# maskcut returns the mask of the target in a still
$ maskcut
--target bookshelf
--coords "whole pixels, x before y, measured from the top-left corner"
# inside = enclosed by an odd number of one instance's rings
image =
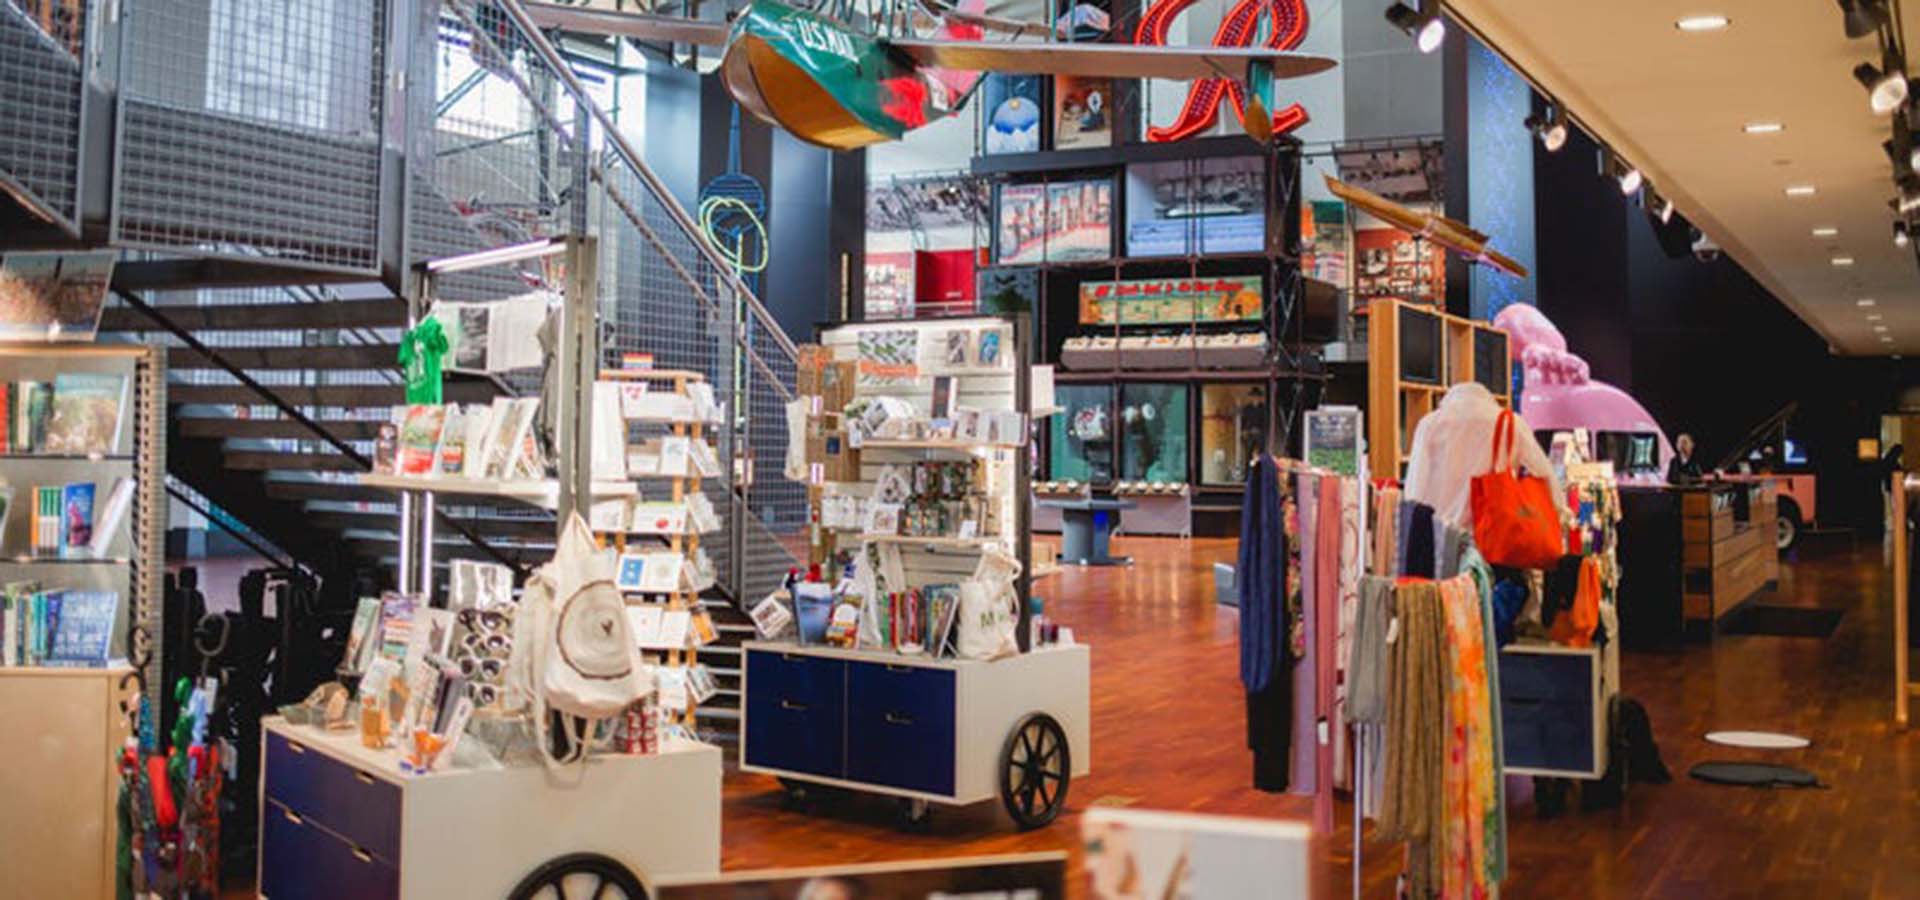
[[[1433,306],[1394,299],[1377,300],[1368,308],[1369,412],[1367,421],[1370,471],[1381,477],[1400,477],[1408,458],[1412,436],[1420,420],[1432,412],[1452,385],[1479,380],[1502,406],[1511,406],[1511,373],[1506,332],[1481,321],[1453,315]]]
[[[18,874],[9,886],[31,895],[113,898],[118,772],[109,762],[123,743],[132,722],[121,705],[142,690],[157,710],[163,685],[147,677],[153,643],[161,628],[161,583],[166,505],[164,494],[164,363],[158,349],[138,344],[0,343],[0,382],[58,385],[61,374],[122,378],[113,432],[95,452],[55,451],[0,443],[0,480],[13,491],[0,522],[0,581],[12,586],[31,582],[43,591],[110,592],[118,595],[110,625],[104,616],[92,619],[94,636],[105,638],[105,659],[90,667],[71,663],[0,667],[0,714],[10,725],[0,743],[0,753],[34,775],[9,796],[9,813],[0,824],[0,871]],[[72,540],[67,553],[34,549],[35,488],[91,485],[94,505],[88,522],[102,539]],[[115,482],[127,482],[125,505],[116,522],[102,520]],[[19,618],[8,616],[8,640]]]

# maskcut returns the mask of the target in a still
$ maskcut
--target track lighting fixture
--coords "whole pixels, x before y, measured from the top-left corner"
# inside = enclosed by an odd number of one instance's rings
[[[1837,0],[1843,12],[1845,36],[1849,39],[1859,39],[1871,35],[1889,22],[1884,0]]]
[[[1548,152],[1556,152],[1564,146],[1569,134],[1564,109],[1557,104],[1547,104],[1545,115],[1530,115],[1524,123],[1528,130],[1535,135]]]
[[[1910,242],[1909,226],[1905,220],[1894,220],[1893,225],[1893,242],[1896,247],[1906,247]]]
[[[1909,93],[1904,61],[1893,55],[1887,54],[1880,69],[1869,63],[1862,62],[1854,68],[1853,75],[1869,92],[1870,110],[1877,115],[1889,115],[1908,99]]]
[[[1644,179],[1641,171],[1607,148],[1601,148],[1599,156],[1600,175],[1617,179],[1621,195],[1631,196],[1638,192],[1642,186]]]
[[[1414,40],[1417,48],[1422,53],[1431,53],[1442,45],[1446,32],[1446,24],[1441,14],[1438,0],[1415,0],[1419,5],[1418,9],[1405,2],[1395,2],[1387,10],[1385,14],[1387,20]]]
[[[1650,195],[1648,207],[1658,221],[1664,225],[1670,223],[1675,212],[1675,204],[1671,199],[1655,192]]]

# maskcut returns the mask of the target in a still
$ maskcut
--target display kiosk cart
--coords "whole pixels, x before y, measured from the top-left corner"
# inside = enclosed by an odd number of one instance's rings
[[[921,642],[863,638],[854,647],[826,646],[802,618],[799,634],[811,641],[749,642],[745,648],[741,770],[777,775],[793,791],[814,783],[898,797],[909,822],[925,817],[929,803],[968,804],[999,798],[1020,828],[1046,826],[1063,809],[1071,781],[1090,769],[1090,649],[1072,644],[1030,646],[1029,410],[1053,405],[1031,398],[1022,321],[983,317],[920,322],[869,323],[825,329],[819,346],[804,354],[798,394],[808,399],[809,501],[814,520],[809,557],[830,571],[874,551],[899,560],[899,582],[875,589],[893,610],[919,592],[965,581],[988,552],[1018,559],[1019,652],[990,661],[957,658],[956,648],[936,637]],[[967,471],[965,497],[937,485],[957,468]],[[909,491],[904,503],[882,502],[889,483]],[[847,517],[849,504],[868,513]],[[871,597],[864,616],[880,607]]]
[[[665,740],[658,753],[643,756],[597,755],[552,773],[538,764],[401,775],[398,751],[366,749],[355,732],[335,732],[289,724],[276,716],[263,724],[262,839],[258,878],[259,894],[272,900],[349,897],[359,900],[416,900],[445,897],[532,897],[556,873],[593,874],[593,860],[610,860],[644,881],[673,876],[711,876],[719,872],[721,750],[703,743]],[[610,870],[606,884],[622,881]],[[644,896],[627,887],[627,897]]]
[[[741,769],[803,783],[816,783],[903,798],[906,819],[919,821],[928,802],[963,806],[997,798],[1022,829],[1048,825],[1064,806],[1072,779],[1090,772],[1090,649],[1084,645],[1044,648],[993,662],[903,656],[892,652],[850,650],[787,643],[747,642]]]

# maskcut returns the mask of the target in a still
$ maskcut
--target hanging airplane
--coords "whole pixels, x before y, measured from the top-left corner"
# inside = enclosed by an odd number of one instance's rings
[[[1022,34],[1054,34],[1047,24],[990,17],[978,11],[936,5],[940,0],[892,0],[878,22],[859,28],[827,15],[774,0],[753,0],[727,23],[539,2],[523,3],[530,17],[541,27],[651,41],[725,47],[720,72],[731,94],[747,112],[808,142],[834,149],[853,149],[901,138],[905,133],[961,111],[986,73],[1184,80],[1219,78],[1243,87],[1248,99],[1244,121],[1248,134],[1263,143],[1272,138],[1276,80],[1304,77],[1333,68],[1334,59],[1264,48],[1167,47],[1054,40],[1020,41]],[[1006,39],[985,40],[989,31]]]
[[[1363,188],[1323,175],[1327,187],[1336,197],[1420,239],[1429,240],[1475,264],[1484,265],[1504,274],[1519,278],[1527,278],[1528,270],[1524,265],[1494,249],[1489,236],[1463,223],[1440,214],[1419,211],[1395,202]]]

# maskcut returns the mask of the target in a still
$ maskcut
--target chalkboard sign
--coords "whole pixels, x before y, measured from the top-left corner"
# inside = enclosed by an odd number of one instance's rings
[[[48,661],[52,663],[82,663],[92,665],[105,665],[121,596],[114,592],[64,591],[53,598],[56,604],[50,612],[53,619]]]

